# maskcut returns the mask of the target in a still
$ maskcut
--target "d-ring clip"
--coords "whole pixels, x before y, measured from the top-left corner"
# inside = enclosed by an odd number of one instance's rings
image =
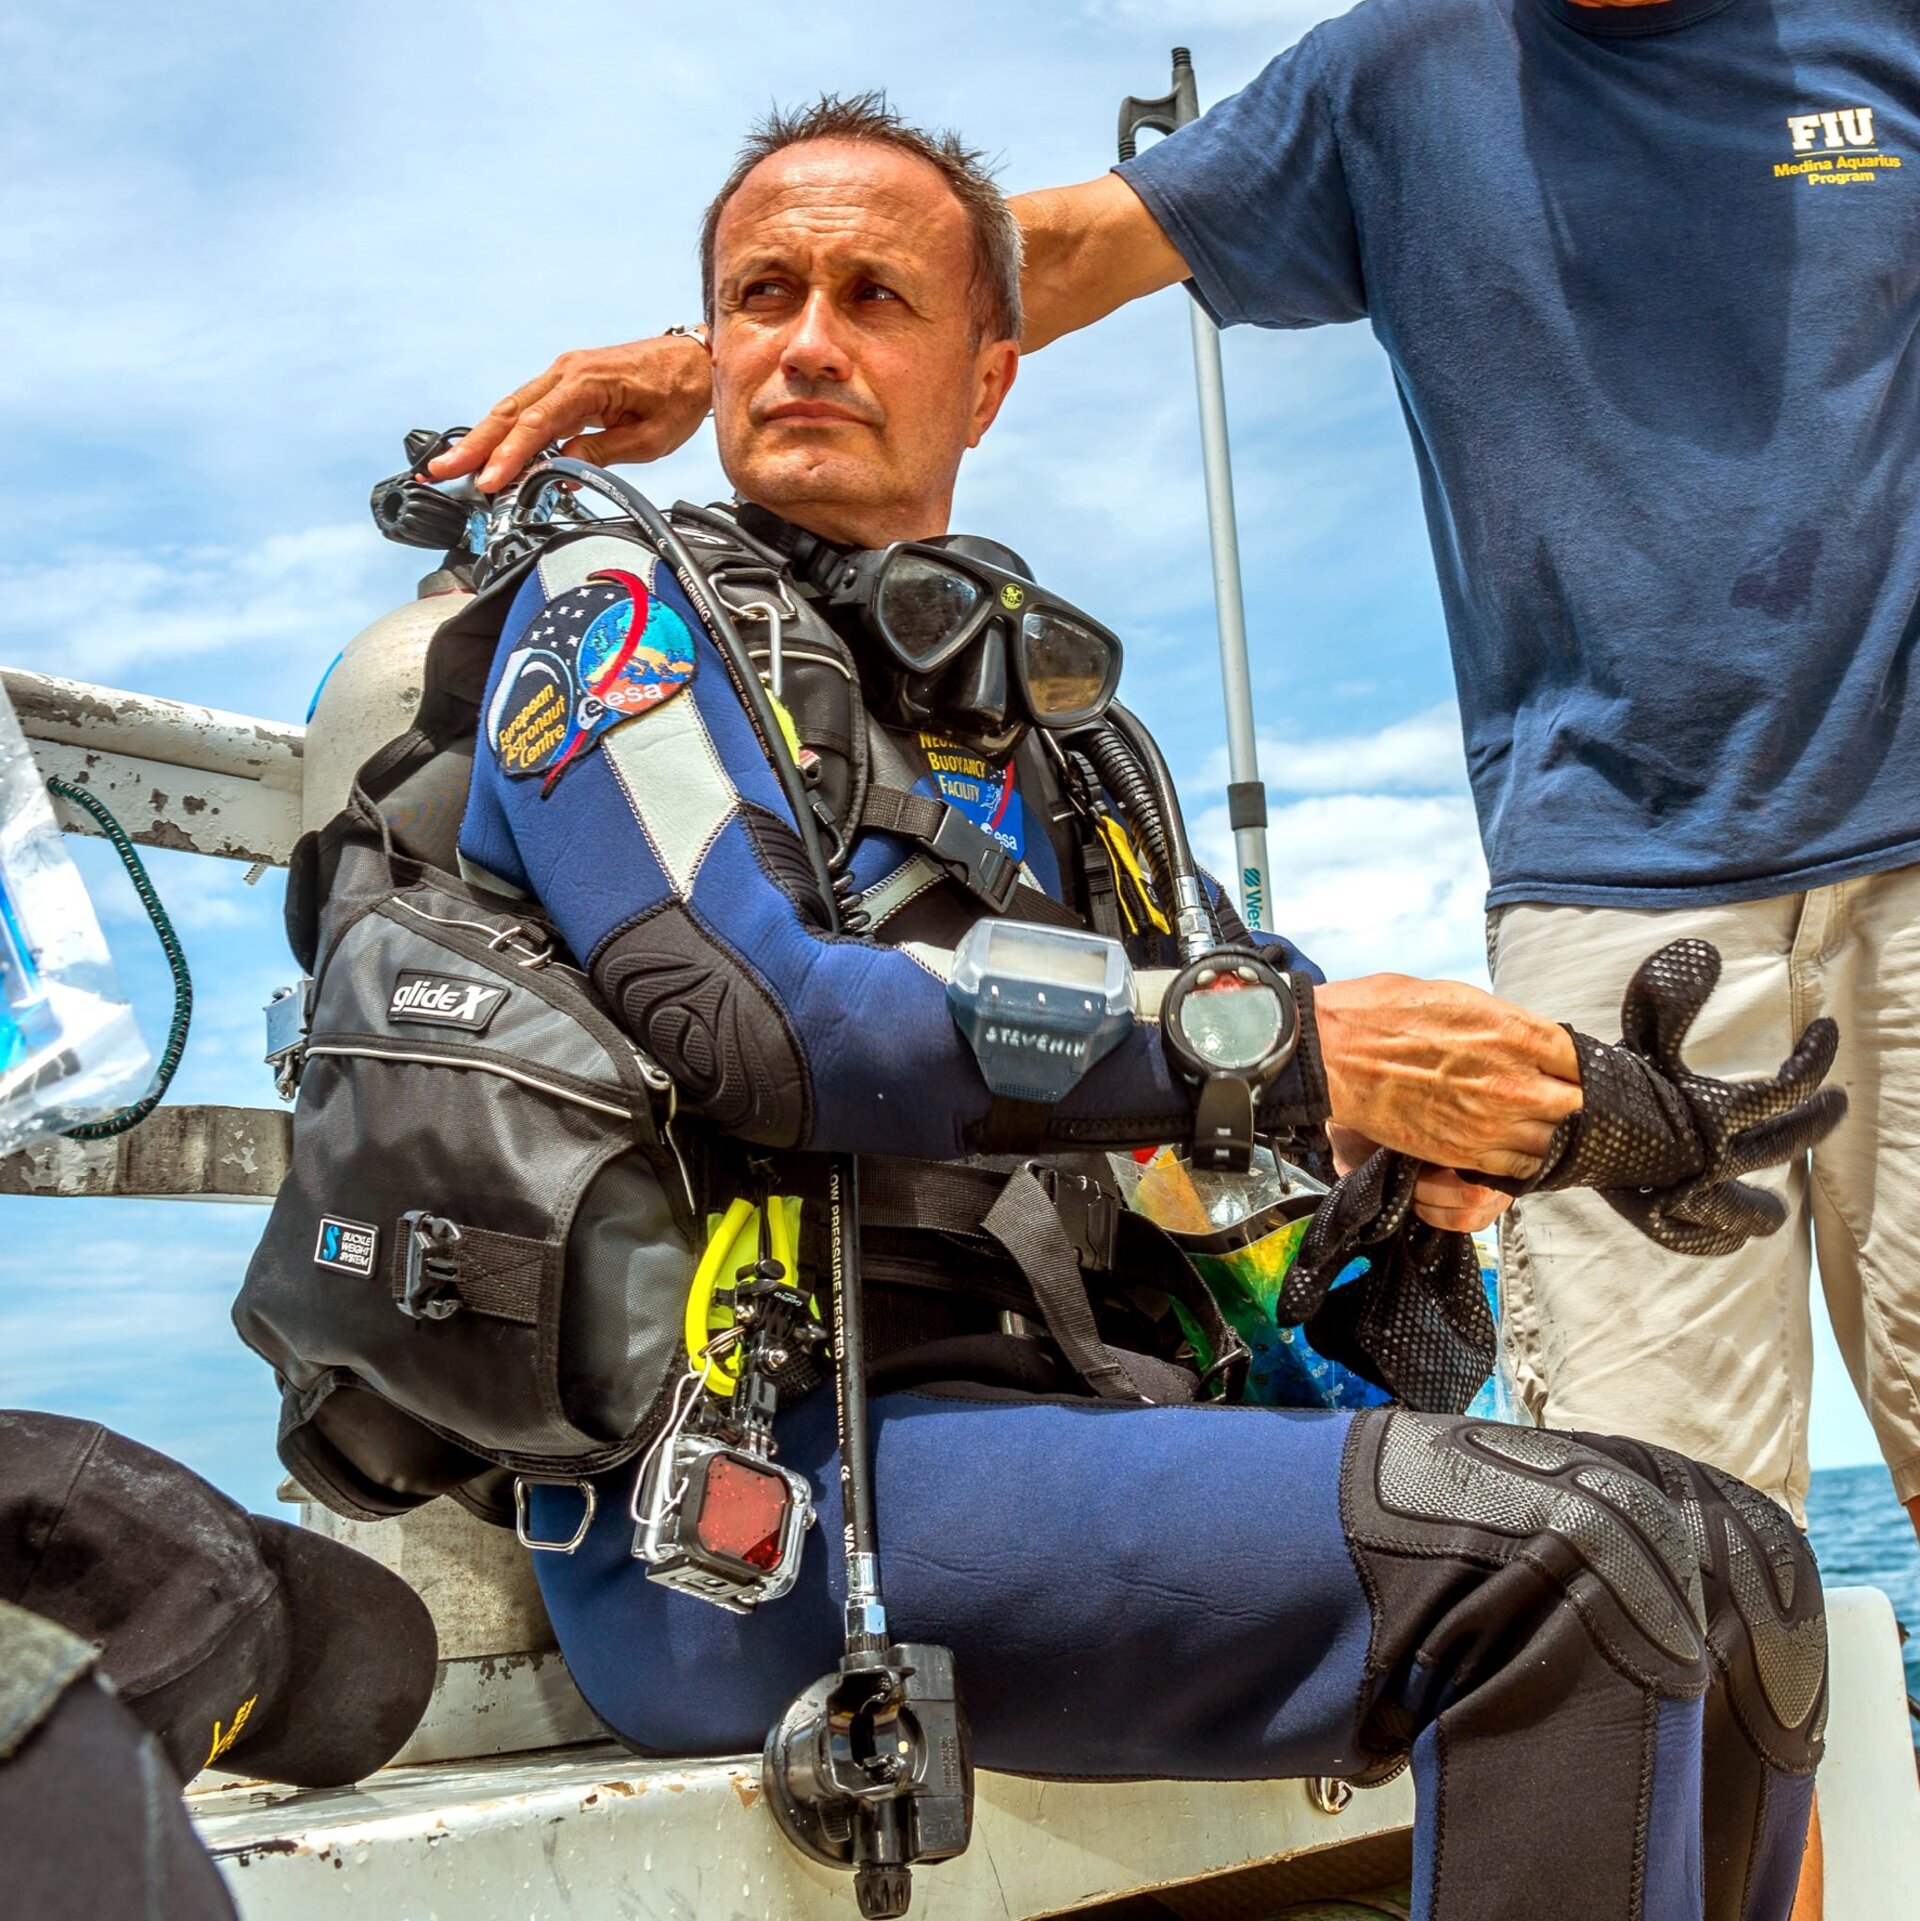
[[[535,1539],[530,1532],[527,1481],[517,1475],[514,1480],[515,1538],[522,1546],[532,1551],[570,1555],[583,1544],[594,1520],[597,1508],[597,1493],[590,1481],[578,1480],[571,1483],[581,1494],[584,1502],[583,1516],[573,1536],[565,1542]]]

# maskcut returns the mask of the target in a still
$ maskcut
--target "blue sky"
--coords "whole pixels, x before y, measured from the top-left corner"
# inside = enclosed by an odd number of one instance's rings
[[[854,0],[809,15],[753,0],[714,10],[577,0],[564,10],[331,0],[326,7],[177,4],[7,11],[0,23],[9,104],[0,131],[0,496],[13,536],[0,556],[0,660],[266,716],[299,719],[320,672],[350,635],[411,591],[422,560],[375,537],[364,503],[410,427],[467,421],[566,347],[629,337],[696,316],[695,222],[747,122],[770,102],[882,84],[912,118],[956,126],[996,157],[1009,190],[1088,177],[1110,164],[1118,98],[1164,91],[1173,40],[1192,45],[1204,100],[1232,90],[1329,7],[1301,0],[1062,0],[1054,6]],[[1384,359],[1364,328],[1228,336],[1225,355],[1280,922],[1337,973],[1389,968],[1480,979],[1483,874],[1461,769],[1451,678],[1406,437]],[[1184,297],[1170,292],[1029,361],[1003,418],[964,475],[955,524],[1004,537],[1127,638],[1129,698],[1160,731],[1212,859],[1228,850],[1206,535]],[[0,1401],[96,1415],[178,1455],[258,1507],[273,1491],[271,1382],[230,1333],[226,1312],[262,1217],[251,1208],[0,1200]],[[248,890],[237,867],[157,855],[151,869],[186,939],[199,990],[193,1038],[174,1098],[256,1103],[272,1098],[258,1057],[259,1005],[293,971],[278,934],[279,877]],[[78,850],[152,1038],[166,1023],[165,971],[126,884],[92,843]],[[1873,1444],[1829,1341],[1816,1377],[1815,1465],[1871,1460]],[[723,491],[706,437],[646,477],[659,498]]]

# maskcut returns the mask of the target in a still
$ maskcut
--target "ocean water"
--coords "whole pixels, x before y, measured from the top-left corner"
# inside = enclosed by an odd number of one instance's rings
[[[1889,1595],[1897,1618],[1912,1632],[1903,1649],[1909,1694],[1920,1700],[1920,1540],[1895,1497],[1889,1472],[1880,1464],[1814,1472],[1807,1501],[1809,1530],[1826,1586],[1865,1585],[1879,1587]]]

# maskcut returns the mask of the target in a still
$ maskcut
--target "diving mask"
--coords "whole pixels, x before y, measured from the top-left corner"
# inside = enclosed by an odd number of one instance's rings
[[[898,670],[929,689],[928,719],[949,703],[932,697],[971,650],[984,653],[999,642],[1026,722],[1045,729],[1066,730],[1090,724],[1104,712],[1117,690],[1124,650],[1118,636],[1061,597],[1033,583],[1016,554],[992,541],[965,535],[893,543],[887,548],[844,555],[825,581],[833,607],[853,609]],[[965,679],[984,685],[994,678],[983,663],[969,662]]]

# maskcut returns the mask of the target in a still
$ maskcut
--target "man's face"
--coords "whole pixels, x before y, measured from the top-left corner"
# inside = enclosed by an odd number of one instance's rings
[[[830,140],[791,146],[755,167],[724,209],[715,237],[714,413],[722,465],[740,495],[829,538],[870,546],[945,532],[958,462],[986,431],[1014,377],[1019,352],[1013,342],[977,342],[970,292],[975,257],[966,214],[935,167],[901,150],[873,142]]]

